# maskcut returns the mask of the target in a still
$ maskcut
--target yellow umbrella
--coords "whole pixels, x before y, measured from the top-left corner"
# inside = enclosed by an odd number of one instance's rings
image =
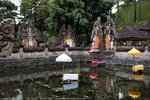
[[[134,99],[135,99],[141,96],[141,92],[140,92],[136,90],[130,90],[129,92],[128,90],[128,95]]]
[[[141,54],[141,52],[135,48],[132,48],[129,52],[128,50],[128,54],[134,57],[140,54]]]

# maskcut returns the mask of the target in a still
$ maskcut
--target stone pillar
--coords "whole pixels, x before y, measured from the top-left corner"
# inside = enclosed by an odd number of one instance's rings
[[[145,47],[145,52],[148,52],[148,46]]]
[[[45,48],[45,57],[49,57],[48,52],[48,48]]]
[[[65,48],[65,53],[68,54],[68,47]]]
[[[19,58],[23,58],[23,48],[20,48],[19,53]]]
[[[117,47],[117,43],[118,42],[114,41],[114,51],[116,51]]]

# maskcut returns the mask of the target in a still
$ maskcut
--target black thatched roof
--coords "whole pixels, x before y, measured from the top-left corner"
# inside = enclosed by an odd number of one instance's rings
[[[115,34],[115,38],[118,39],[125,39],[132,40],[136,40],[143,39],[141,40],[146,39],[150,39],[150,34],[143,31],[141,31],[137,29],[132,27],[127,26],[125,27],[121,30],[120,30]]]

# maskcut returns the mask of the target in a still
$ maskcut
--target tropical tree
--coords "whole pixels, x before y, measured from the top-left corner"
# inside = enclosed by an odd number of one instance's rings
[[[18,14],[14,11],[17,10],[17,6],[14,6],[16,5],[11,2],[7,0],[0,0],[0,21],[1,21],[6,18],[15,18],[17,15]]]
[[[25,22],[25,18],[27,22],[29,18],[30,19],[33,17],[34,9],[36,5],[35,6],[36,2],[35,0],[21,0],[21,4],[20,11],[21,15],[24,16],[24,20]]]
[[[24,21],[29,23],[29,21],[33,21],[31,22],[34,23],[35,27],[40,31],[41,31],[41,33],[48,30],[48,25],[47,27],[46,21],[45,21],[49,14],[48,9],[48,1],[46,0],[22,0],[21,5],[21,13],[24,17],[23,21],[24,19]]]
[[[71,25],[74,29],[75,37],[80,36],[82,37],[80,38],[87,36],[85,37],[90,37],[90,35],[93,25],[94,21],[98,18],[97,17],[101,16],[101,18],[103,22],[106,21],[106,17],[109,13],[110,15],[111,8],[113,5],[114,1],[112,0],[77,0],[49,0],[49,17],[47,18],[47,22],[50,29],[53,33],[58,33],[61,26],[64,24],[67,26],[67,25]],[[82,34],[87,34],[85,35],[80,35]]]
[[[46,22],[47,17],[49,16],[48,5],[48,0],[39,0],[39,4],[37,5],[36,5],[34,17],[35,19],[35,25],[42,33],[44,31],[48,31],[48,26]]]

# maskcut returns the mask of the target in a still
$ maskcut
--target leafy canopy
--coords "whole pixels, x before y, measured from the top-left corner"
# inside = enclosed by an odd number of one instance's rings
[[[14,6],[16,5],[11,2],[7,0],[0,0],[0,21],[1,21],[6,18],[15,18],[16,15],[17,17],[17,13],[14,11],[17,10],[17,6]]]
[[[41,31],[48,31],[49,36],[57,36],[62,25],[65,24],[67,27],[67,25],[71,25],[74,31],[73,32],[76,38],[76,40],[81,40],[81,38],[85,37],[84,41],[84,43],[86,39],[89,43],[89,39],[93,25],[94,21],[98,18],[97,17],[101,16],[102,22],[105,22],[106,20],[106,16],[109,14],[111,14],[111,7],[113,6],[114,2],[114,0],[22,0],[21,5],[21,14],[26,17],[24,18],[28,21],[30,19],[32,19],[36,27]]]
[[[83,36],[87,38],[86,40],[89,40],[90,35],[93,25],[94,21],[98,18],[97,17],[101,16],[102,22],[105,22],[106,20],[106,16],[109,14],[111,14],[111,7],[113,6],[114,2],[114,0],[49,0],[48,4],[49,6],[48,11],[49,9],[49,16],[47,19],[48,26],[51,31],[56,33],[56,32],[58,33],[60,28],[63,24],[67,25],[71,25],[74,29],[74,33],[76,37],[80,38],[75,40],[80,40]],[[85,35],[82,35],[83,34]]]

